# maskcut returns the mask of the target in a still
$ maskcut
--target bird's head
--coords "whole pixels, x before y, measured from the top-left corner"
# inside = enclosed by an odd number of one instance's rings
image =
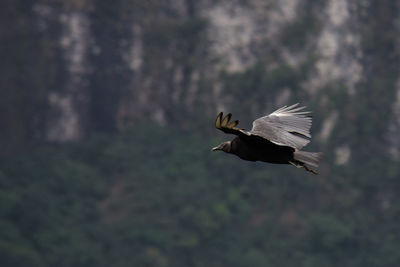
[[[231,141],[228,141],[224,142],[217,146],[211,149],[213,151],[221,150],[225,152],[230,153],[231,149]]]

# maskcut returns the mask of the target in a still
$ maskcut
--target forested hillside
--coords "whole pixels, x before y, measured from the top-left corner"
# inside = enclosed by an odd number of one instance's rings
[[[312,0],[179,1],[107,0],[5,0],[0,5],[0,218],[0,266],[305,266],[400,266],[400,2],[387,0],[332,0],[328,1]],[[231,155],[209,151],[212,147],[230,138],[214,128],[214,119],[219,111],[232,112],[242,128],[250,128],[252,120],[283,106],[299,102],[313,112],[312,142],[305,150],[325,153],[317,176],[293,167],[243,161]]]

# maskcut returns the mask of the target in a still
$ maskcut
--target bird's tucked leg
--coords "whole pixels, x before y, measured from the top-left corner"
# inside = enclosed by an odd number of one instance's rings
[[[296,162],[290,161],[288,162],[298,168],[302,168],[309,172],[310,172],[316,175],[318,174],[318,172],[314,170],[309,168],[308,166],[303,163],[299,161],[294,161]]]

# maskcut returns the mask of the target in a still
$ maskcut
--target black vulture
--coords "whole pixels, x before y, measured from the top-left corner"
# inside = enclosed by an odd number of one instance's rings
[[[309,167],[317,167],[322,154],[319,152],[311,152],[299,151],[311,141],[307,138],[311,138],[310,129],[312,121],[308,111],[303,111],[304,107],[298,107],[298,103],[290,106],[285,106],[266,116],[261,117],[255,120],[250,131],[236,127],[239,122],[238,120],[232,121],[230,113],[224,117],[221,111],[217,117],[215,123],[216,128],[224,132],[236,135],[237,137],[230,141],[223,142],[219,146],[212,148],[212,151],[221,150],[227,153],[235,154],[243,160],[254,161],[260,161],[278,164],[291,164],[299,168],[303,168],[308,171],[317,174],[317,172]]]

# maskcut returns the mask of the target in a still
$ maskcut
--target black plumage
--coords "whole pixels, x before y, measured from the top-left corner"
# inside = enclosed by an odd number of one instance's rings
[[[237,120],[231,122],[231,113],[224,117],[222,112],[217,116],[215,124],[216,128],[222,130],[223,132],[233,134],[237,136],[233,140],[224,142],[212,149],[214,151],[219,150],[236,155],[244,160],[255,161],[260,161],[278,164],[291,164],[297,167],[302,168],[315,174],[318,173],[309,167],[317,167],[322,154],[318,152],[311,152],[299,151],[311,141],[307,138],[311,138],[310,129],[312,121],[308,111],[303,111],[304,107],[300,107],[296,104],[288,107],[283,107],[266,116],[256,119],[253,123],[253,128],[249,131],[243,129],[237,128],[239,121]]]

